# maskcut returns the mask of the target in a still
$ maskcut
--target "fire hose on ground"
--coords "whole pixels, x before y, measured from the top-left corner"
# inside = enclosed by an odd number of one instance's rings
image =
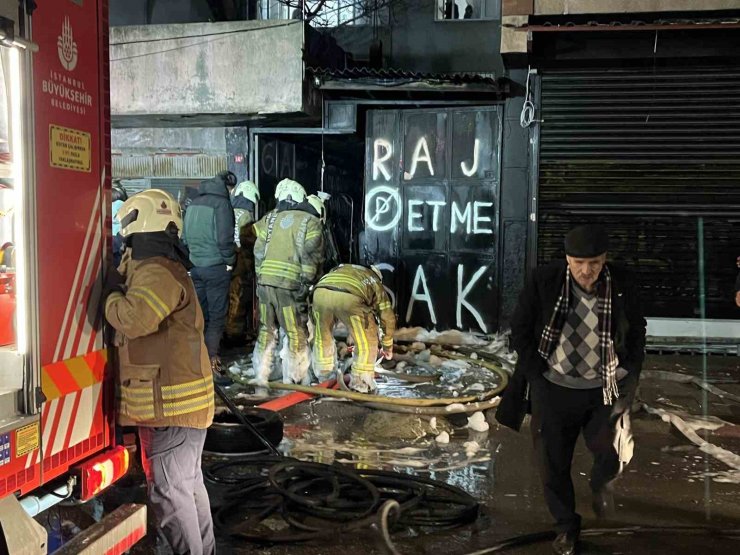
[[[500,383],[494,388],[481,395],[447,398],[399,398],[354,392],[346,389],[334,390],[311,386],[273,382],[268,385],[272,389],[294,391],[313,395],[330,397],[358,402],[370,408],[394,412],[433,416],[451,414],[470,413],[490,409],[498,405],[499,400],[498,396],[508,385],[509,375],[503,367],[491,361],[475,359],[470,357],[438,348],[431,351],[437,356],[454,360],[462,360],[487,369],[496,374],[500,379]],[[403,375],[393,373],[394,378]],[[413,376],[414,381],[419,377]]]
[[[224,505],[215,515],[215,525],[233,538],[259,543],[281,543],[311,541],[335,535],[338,523],[344,532],[376,526],[391,553],[398,553],[390,538],[390,533],[399,527],[415,526],[446,529],[474,522],[479,516],[479,503],[475,498],[461,489],[436,480],[388,471],[359,469],[336,464],[328,465],[280,457],[239,459],[215,464],[204,471],[206,481],[230,487]],[[287,526],[277,532],[273,526],[261,526],[269,518],[281,519]]]

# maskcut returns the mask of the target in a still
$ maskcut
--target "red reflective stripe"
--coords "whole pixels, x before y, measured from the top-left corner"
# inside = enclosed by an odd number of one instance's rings
[[[64,362],[60,362],[48,366],[43,369],[47,374],[51,380],[56,386],[60,394],[60,398],[69,393],[76,391],[80,389],[79,385],[72,375]]]
[[[146,526],[141,526],[132,532],[127,536],[105,552],[105,555],[119,555],[127,551],[137,542],[145,536],[146,532]]]
[[[44,457],[51,457],[53,449],[54,442],[57,434],[64,406],[65,399],[62,397],[55,401],[60,405],[57,408],[48,441],[48,445],[42,445],[44,452]]]

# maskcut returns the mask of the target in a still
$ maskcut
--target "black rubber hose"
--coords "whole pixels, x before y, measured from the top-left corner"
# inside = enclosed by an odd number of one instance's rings
[[[374,526],[382,532],[384,540],[389,546],[389,527],[396,525],[447,528],[471,522],[478,517],[479,506],[474,497],[454,486],[422,477],[377,470],[361,470],[336,464],[330,465],[271,457],[248,457],[214,464],[205,471],[206,479],[212,482],[233,486],[226,496],[226,503],[216,514],[214,520],[217,527],[233,537],[256,542],[280,543],[312,540],[334,535],[339,522],[344,532]],[[271,517],[280,517],[290,529],[276,532],[260,523]]]
[[[235,404],[216,381],[215,379],[217,375],[214,370],[214,387],[215,391],[238,420],[239,422],[250,430],[270,452],[277,456],[282,456],[279,450],[244,416]]]

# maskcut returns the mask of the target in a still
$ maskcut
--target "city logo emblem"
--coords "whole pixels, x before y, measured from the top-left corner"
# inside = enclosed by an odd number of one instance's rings
[[[78,50],[77,45],[74,41],[72,28],[69,21],[69,17],[66,17],[62,26],[62,32],[57,41],[59,59],[63,67],[68,71],[72,71],[76,68],[78,61]]]

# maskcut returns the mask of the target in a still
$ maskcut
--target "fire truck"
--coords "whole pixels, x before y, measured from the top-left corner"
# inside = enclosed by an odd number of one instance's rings
[[[0,0],[0,245],[0,553],[47,553],[47,533],[32,517],[59,502],[88,501],[127,472],[130,453],[122,446],[115,446],[113,388],[102,329],[101,290],[110,247],[110,123],[108,51],[108,0]],[[91,528],[65,548],[70,553],[122,553],[146,533],[146,515],[144,506],[126,505]]]

